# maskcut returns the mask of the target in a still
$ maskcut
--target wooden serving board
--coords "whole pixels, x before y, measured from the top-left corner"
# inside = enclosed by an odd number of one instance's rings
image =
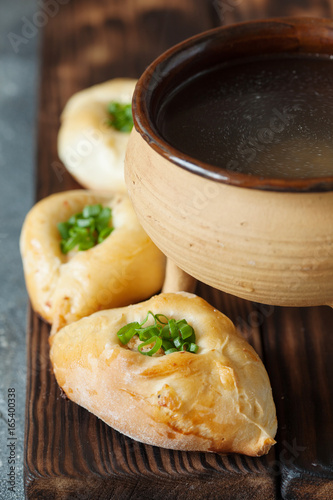
[[[25,492],[28,499],[113,499],[122,500],[213,499],[236,500],[311,499],[331,500],[333,495],[333,345],[331,336],[333,324],[333,310],[326,307],[301,309],[266,306],[238,299],[199,283],[197,292],[231,318],[264,360],[271,380],[279,423],[277,443],[268,456],[256,459],[243,456],[170,451],[138,443],[120,434],[86,411],[63,397],[51,370],[48,355],[49,327],[31,311],[28,325],[28,373],[25,440]],[[270,2],[270,13],[266,7],[267,2],[222,0],[71,0],[59,3],[58,14],[51,18],[44,29],[40,97],[36,200],[52,193],[79,187],[65,171],[57,156],[56,145],[60,113],[69,97],[75,92],[90,85],[118,76],[138,77],[153,59],[170,46],[196,33],[225,22],[282,14],[300,14],[305,9],[313,14],[312,5],[323,10],[314,13],[329,16],[328,2]]]

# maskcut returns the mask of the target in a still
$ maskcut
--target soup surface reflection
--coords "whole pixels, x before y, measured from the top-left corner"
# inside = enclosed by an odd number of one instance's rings
[[[156,122],[159,132],[166,141],[183,153],[217,167],[239,172],[273,178],[301,178],[333,176],[333,57],[297,56],[280,55],[269,59],[244,60],[223,65],[186,82],[168,97],[159,111]]]

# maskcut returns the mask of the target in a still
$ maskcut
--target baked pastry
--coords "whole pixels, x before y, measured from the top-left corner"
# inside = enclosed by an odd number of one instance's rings
[[[57,382],[70,399],[89,410],[115,429],[136,440],[161,447],[182,450],[196,450],[228,453],[233,452],[256,456],[267,453],[273,444],[277,426],[276,414],[269,380],[265,369],[259,357],[253,349],[236,331],[231,321],[201,298],[184,292],[157,295],[145,302],[123,308],[101,311],[64,328],[50,338],[51,349],[50,354]],[[178,321],[184,318],[195,331],[196,344],[199,349],[197,353],[173,350],[168,355],[161,349],[152,356],[142,355],[136,343],[123,344],[120,340],[122,330],[144,321],[148,311],[168,317]],[[142,329],[153,320],[151,314]]]
[[[58,154],[67,169],[80,184],[88,189],[105,190],[119,190],[126,191],[124,179],[124,161],[130,128],[126,131],[120,131],[110,125],[110,114],[108,110],[109,103],[115,101],[122,104],[131,104],[132,97],[137,80],[125,78],[118,78],[91,87],[81,91],[72,96],[67,103],[61,116],[61,125],[58,136]]]
[[[122,306],[145,299],[160,290],[164,280],[165,258],[146,234],[140,225],[128,197],[125,193],[102,193],[80,190],[75,190],[52,195],[37,203],[28,214],[23,225],[20,242],[26,285],[34,310],[48,322],[53,324],[55,330],[80,318],[102,309]],[[104,207],[110,207],[112,214],[112,232],[103,242],[84,251],[72,250],[64,255],[60,247],[61,239],[57,224],[67,221],[73,215],[94,204],[100,204]]]

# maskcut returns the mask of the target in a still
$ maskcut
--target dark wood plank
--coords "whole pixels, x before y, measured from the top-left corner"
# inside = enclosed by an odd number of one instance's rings
[[[279,424],[275,458],[269,457],[268,462],[280,485],[282,495],[285,500],[331,500],[333,496],[333,346],[331,338],[333,323],[333,309],[329,307],[284,308],[252,303],[223,294],[201,284],[200,294],[230,317],[261,356],[269,374],[273,390]],[[261,331],[261,336],[256,333]]]
[[[217,454],[189,453],[166,450],[138,443],[116,432],[91,414],[62,396],[53,376],[48,357],[48,343],[49,327],[32,313],[30,319],[30,339],[28,349],[28,374],[26,445],[25,456],[25,483],[28,498],[87,498],[102,499],[113,498],[122,499],[133,498],[172,499],[176,498],[189,499],[254,499],[258,498],[275,499],[276,482],[270,464],[275,461],[274,451],[267,457],[256,459],[240,456],[225,456]],[[205,287],[202,293],[212,299],[209,288]],[[253,338],[259,333],[254,331]]]
[[[264,360],[271,377],[280,425],[277,445],[268,456],[260,459],[212,454],[174,452],[136,443],[113,430],[83,409],[63,398],[53,376],[48,357],[48,326],[31,312],[28,331],[28,371],[25,448],[25,484],[27,497],[33,499],[177,499],[254,499],[273,500],[280,497],[280,485],[285,499],[313,498],[332,499],[332,440],[332,377],[329,331],[332,321],[331,311],[326,308],[311,308],[307,310],[275,308],[240,300],[199,284],[198,293],[230,317]],[[223,22],[281,14],[292,14],[292,8],[303,8],[307,2],[278,2],[187,0],[71,0],[68,4],[60,6],[59,12],[45,27],[42,54],[36,200],[55,192],[79,187],[67,173],[57,157],[56,144],[60,113],[69,97],[78,90],[113,77],[122,76],[138,77],[148,64],[168,47],[198,32]],[[223,18],[217,15],[222,5],[232,7]],[[327,10],[329,4],[323,0],[311,4]]]
[[[275,478],[270,474],[267,458],[251,460],[245,457],[226,457],[208,454],[173,452],[139,444],[117,433],[86,411],[62,397],[54,379],[48,359],[48,342],[49,328],[32,313],[30,321],[28,349],[29,364],[28,369],[26,446],[25,455],[25,478],[27,497],[32,498],[155,498],[221,498],[221,487],[225,498],[256,498],[259,490],[263,498],[275,498]],[[219,22],[212,2],[190,0],[174,1],[143,1],[101,2],[97,5],[91,1],[72,2],[62,7],[57,17],[50,21],[45,30],[43,43],[37,179],[37,200],[51,193],[78,187],[57,159],[56,144],[60,113],[68,98],[79,89],[116,76],[137,77],[153,59],[168,47],[197,32],[212,27]],[[259,332],[252,336],[260,351]]]
[[[250,20],[274,17],[291,16],[307,16],[331,18],[333,15],[333,4],[331,0],[281,0],[277,1],[261,0],[212,0],[220,19],[221,24],[230,24]]]
[[[274,312],[262,326],[265,357],[274,392],[278,395],[277,405],[279,425],[278,453],[283,495],[285,499],[333,499],[333,391],[333,345],[331,337],[333,322],[333,309],[327,307],[298,309],[286,308],[274,308]]]
[[[149,64],[159,55],[169,47],[199,32],[219,25],[219,19],[215,8],[209,0],[101,0],[97,3],[92,0],[72,0],[67,4],[60,6],[57,16],[50,20],[44,29],[41,73],[39,128],[36,197],[37,201],[52,193],[80,187],[66,171],[58,158],[56,139],[60,124],[60,115],[68,99],[77,91],[112,78],[121,77],[138,78]]]
[[[272,465],[281,483],[281,493],[285,500],[322,499],[328,500],[333,498],[333,364],[333,347],[330,336],[333,325],[333,310],[327,307],[302,309],[298,308],[281,308],[258,305],[263,347],[262,357],[268,370],[275,396],[279,425],[276,463]],[[252,0],[248,2],[217,2],[220,20],[225,24],[252,19],[283,16],[296,16],[333,17],[333,3],[329,0],[304,0],[271,2]]]

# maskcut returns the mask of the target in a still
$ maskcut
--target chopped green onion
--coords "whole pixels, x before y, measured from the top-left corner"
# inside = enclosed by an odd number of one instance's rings
[[[189,337],[186,340],[186,341],[188,344],[195,343],[196,341],[194,332],[193,330],[193,334]]]
[[[95,245],[93,241],[89,240],[88,240],[84,242],[80,242],[80,243],[78,247],[79,251],[83,251],[87,250],[91,248]]]
[[[137,332],[136,330],[140,328],[140,324],[136,322],[133,322],[128,324],[123,327],[118,331],[117,335],[119,339],[123,344],[127,344],[131,339]]]
[[[197,353],[199,349],[199,346],[197,344],[193,343],[191,343],[188,350],[189,350],[189,352],[193,353]]]
[[[165,351],[169,350],[170,349],[174,348],[174,344],[170,341],[163,339],[162,340],[162,346]]]
[[[163,326],[163,327],[160,332],[160,335],[162,339],[170,339],[170,331],[168,323],[167,325]]]
[[[141,323],[136,322],[127,324],[119,330],[117,334],[123,344],[128,343],[134,335],[138,335],[138,339],[143,343],[139,344],[138,351],[142,354],[150,356],[154,355],[161,347],[166,355],[174,352],[187,351],[196,354],[199,348],[195,341],[195,332],[191,325],[189,325],[185,319],[180,320],[170,319],[163,314],[155,314],[151,311],[148,311],[147,315]],[[155,345],[147,352],[142,352],[143,347],[153,344]],[[152,317],[154,324],[144,327],[150,316]]]
[[[110,219],[111,217],[111,209],[108,207],[104,207],[97,217],[96,222],[96,227],[99,232],[101,232],[103,229],[108,228]]]
[[[77,247],[79,251],[87,250],[102,242],[110,235],[114,228],[110,226],[111,216],[111,210],[108,206],[103,208],[101,204],[97,204],[93,205],[88,205],[83,208],[82,212],[73,215],[65,222],[61,222],[57,225],[61,238],[60,246],[62,253],[66,254]]]
[[[62,248],[64,249],[63,252],[63,253],[67,253],[75,248],[80,242],[80,236],[79,234],[75,234],[67,239],[67,241],[64,241]]]
[[[69,230],[70,226],[68,222],[63,222],[58,224],[58,229],[60,234],[63,240],[64,239],[68,239],[69,237]]]
[[[102,205],[98,204],[94,205],[89,205],[85,207],[84,208],[82,212],[84,218],[94,217],[98,216],[101,212],[103,208]]]
[[[143,321],[140,325],[142,327],[148,320],[150,315],[151,317],[152,315],[152,317],[154,320],[154,325],[156,325],[156,322],[154,314],[150,311],[148,311],[147,315]]]
[[[180,337],[176,337],[173,341],[174,344],[177,349],[180,350],[182,347],[183,343]]]
[[[176,323],[176,324],[178,328],[182,327],[182,326],[187,324],[187,321],[184,319],[180,320],[179,319]]]
[[[108,121],[108,125],[121,132],[125,132],[130,133],[133,127],[133,121],[131,104],[125,104],[113,101],[108,105],[108,112],[110,117]]]
[[[138,346],[138,351],[142,354],[146,355],[151,356],[154,354],[161,348],[162,344],[162,340],[157,336],[153,336]],[[155,342],[155,344],[152,349],[148,350],[150,351],[144,352],[142,351],[143,347],[144,347],[153,343]]]
[[[178,349],[174,348],[171,348],[165,351],[165,355],[167,355],[175,352],[179,352]]]
[[[79,235],[82,236],[86,236],[88,235],[88,231],[87,228],[84,228],[78,227],[77,226],[72,228],[69,231],[70,236],[75,236]]]
[[[168,319],[164,314],[156,314],[155,316],[154,314],[155,320],[156,321],[157,321],[162,324],[167,325],[169,320]],[[163,321],[159,318],[162,318],[163,319],[167,321]]]
[[[77,226],[81,228],[85,228],[91,226],[95,224],[95,221],[93,217],[88,217],[90,218],[85,218],[79,219],[79,217],[76,221]]]
[[[149,336],[147,338],[157,335],[159,335],[160,331],[155,325],[153,325],[143,328],[140,329],[140,334],[147,335]]]
[[[181,333],[181,337],[184,339],[186,339],[192,335],[193,329],[190,325],[186,324],[184,325],[182,325],[179,329]]]
[[[173,338],[177,337],[178,333],[178,329],[176,321],[174,319],[170,319],[168,323],[169,323],[170,333],[172,338]]]
[[[72,226],[73,225],[77,222],[76,221],[80,214],[76,214],[76,215],[71,216],[69,220],[68,219],[68,224]]]
[[[104,228],[99,234],[98,239],[98,243],[101,243],[110,235],[114,228],[108,227],[106,228]]]

